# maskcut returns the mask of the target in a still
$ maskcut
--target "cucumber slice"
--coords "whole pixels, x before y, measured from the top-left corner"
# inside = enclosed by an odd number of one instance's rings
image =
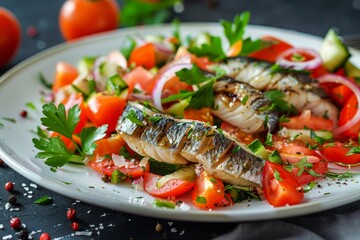
[[[176,116],[178,116],[182,117],[184,115],[184,111],[185,109],[189,104],[189,99],[184,99],[179,102],[174,104],[169,108],[168,107],[167,112]]]
[[[150,158],[149,160],[150,172],[160,175],[165,175],[170,174],[182,168],[183,166],[184,165],[178,164],[173,164],[162,162],[160,162],[154,159]]]
[[[323,64],[326,69],[332,72],[339,68],[340,67],[348,60],[351,55],[349,52],[348,48],[344,45],[342,41],[332,28],[330,29],[326,35],[319,51],[319,53],[323,61]]]
[[[297,139],[304,142],[311,142],[315,140],[313,138],[312,140],[311,131],[313,130],[305,129],[292,129],[282,128],[284,129],[280,130],[278,134],[285,137],[289,137],[293,139]],[[333,138],[333,134],[331,131],[321,130],[317,130],[312,132],[318,137],[328,140]]]
[[[345,72],[348,77],[352,77],[356,79],[359,78],[360,78],[360,69],[349,61],[348,60],[345,64]]]
[[[78,62],[77,67],[79,73],[82,74],[89,74],[94,64],[96,57],[84,57]]]
[[[170,174],[164,176],[159,179],[156,184],[157,187],[160,188],[167,182],[172,179],[178,179],[185,180],[190,182],[194,182],[196,178],[195,165],[191,165],[186,167],[185,167],[178,170]]]
[[[256,139],[248,145],[248,149],[252,152],[257,156],[263,159],[267,159],[269,157],[270,153],[264,146],[260,140]]]

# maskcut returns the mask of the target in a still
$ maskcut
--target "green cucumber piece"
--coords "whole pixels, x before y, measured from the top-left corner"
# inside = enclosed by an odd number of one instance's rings
[[[345,64],[345,72],[348,77],[353,77],[351,78],[359,79],[360,77],[360,68],[359,68],[349,61],[348,60]]]
[[[256,139],[247,146],[249,150],[255,154],[257,156],[263,159],[267,159],[268,158],[270,153],[268,151],[264,146],[260,140]]]
[[[351,55],[348,50],[347,46],[345,46],[340,38],[333,29],[330,29],[326,35],[320,48],[319,53],[323,61],[323,64],[326,69],[332,72],[334,71],[343,65],[348,60]]]
[[[308,142],[313,141],[311,134],[312,131],[317,136],[324,139],[332,139],[334,135],[333,134],[331,131],[322,130],[318,130],[314,131],[309,129],[291,129],[283,128],[283,129],[279,131],[279,135],[293,139],[297,139],[304,142]]]
[[[181,164],[173,164],[162,162],[160,162],[154,159],[150,158],[149,160],[150,172],[156,174],[161,175],[165,175],[170,174],[178,170],[184,166]]]
[[[189,99],[184,99],[179,102],[174,104],[170,107],[167,110],[167,112],[176,116],[178,116],[182,117],[186,108],[189,104]]]
[[[94,64],[96,57],[84,57],[78,62],[77,67],[79,74],[89,74]]]
[[[176,179],[185,180],[190,182],[194,182],[196,178],[195,165],[191,165],[186,167],[185,167],[178,170],[170,174],[164,176],[159,179],[156,184],[157,187],[160,188],[167,182],[172,179]]]

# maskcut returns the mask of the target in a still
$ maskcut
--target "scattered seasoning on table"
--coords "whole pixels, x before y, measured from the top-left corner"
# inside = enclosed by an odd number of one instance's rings
[[[0,167],[3,166],[4,163],[2,159],[0,159]]]
[[[17,197],[16,196],[12,194],[12,195],[9,196],[8,201],[10,204],[16,204],[17,202]]]
[[[159,232],[163,231],[163,225],[159,223],[157,223],[155,227],[155,229],[158,233]]]
[[[33,26],[30,26],[28,27],[26,33],[27,31],[27,36],[31,38],[32,38],[36,37],[38,33],[37,29]]]
[[[73,222],[71,225],[72,229],[75,231],[79,230],[79,226],[78,222]]]
[[[39,240],[51,240],[51,238],[49,234],[47,233],[42,233],[40,236]]]
[[[27,240],[29,238],[29,234],[28,230],[24,229],[22,230],[21,230],[19,234],[19,238],[23,240]]]
[[[71,208],[67,210],[66,214],[68,219],[71,220],[75,219],[76,215],[76,210],[72,208]]]
[[[5,188],[8,192],[12,192],[14,188],[14,183],[12,182],[8,182],[5,184]]]
[[[14,229],[19,229],[21,225],[21,222],[19,218],[15,217],[11,219],[10,222],[10,227]]]
[[[20,115],[22,118],[26,118],[28,114],[29,113],[25,110],[21,111]]]

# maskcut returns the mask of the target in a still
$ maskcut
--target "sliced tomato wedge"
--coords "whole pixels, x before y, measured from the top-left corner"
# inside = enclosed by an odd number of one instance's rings
[[[78,75],[77,69],[75,67],[68,63],[64,62],[58,62],[56,65],[55,76],[54,81],[52,87],[53,92],[56,92],[61,88],[72,83]]]
[[[359,106],[356,96],[353,94],[346,102],[342,109],[341,110],[339,116],[339,121],[337,125],[342,126],[352,119],[356,113]],[[360,129],[360,119],[352,128],[344,132],[343,135],[349,137],[354,138],[358,138]]]
[[[118,96],[114,95],[108,95],[101,93],[97,93],[88,99],[86,110],[86,114],[90,121],[98,127],[107,124],[108,126],[107,132],[110,133],[114,131],[118,120],[124,109],[126,104],[126,100]]]
[[[281,153],[296,155],[313,156],[317,156],[316,152],[315,151],[310,149],[301,141],[296,139],[294,140],[290,140],[286,138],[280,136],[274,135],[273,134],[272,143],[273,141],[272,148],[277,150]]]
[[[332,131],[333,129],[333,124],[332,120],[326,119],[325,118],[311,115],[311,111],[305,110],[300,115],[292,117],[289,117],[289,122],[282,122],[281,121],[280,126],[285,127],[289,129],[301,129],[308,128],[314,130],[325,130]]]
[[[146,69],[150,69],[156,66],[156,56],[155,52],[156,48],[154,44],[152,43],[147,43],[134,49],[130,55],[129,60],[130,65],[133,64],[137,66],[142,66],[146,68]]]
[[[141,66],[137,66],[139,67],[136,67],[130,72],[125,75],[124,74],[124,79],[127,84],[129,88],[129,93],[132,93],[137,84],[138,85],[147,93],[151,95],[151,91],[147,91],[149,84],[152,84],[153,79],[154,75],[152,73]]]
[[[335,143],[330,143],[323,145],[323,146],[320,150],[320,151],[327,161],[334,162],[338,162],[346,164],[355,164],[360,163],[360,154],[355,154],[347,155],[350,150],[353,146],[349,146],[344,143],[340,142],[333,142]]]
[[[301,202],[303,198],[303,190],[299,184],[290,172],[286,171],[281,165],[266,161],[263,171],[262,176],[262,180],[265,197],[269,203],[275,207],[283,206],[288,205],[293,205]]]
[[[224,186],[223,182],[219,179],[213,177],[203,170],[197,178],[195,182],[195,186],[192,195],[192,200],[195,206],[204,209],[213,209],[219,207],[227,206],[227,204],[232,204],[231,200],[225,197],[225,193]]]
[[[111,177],[114,171],[117,170],[121,172],[127,176],[128,178],[133,179],[140,178],[138,177],[144,176],[144,173],[148,171],[147,170],[148,168],[140,166],[139,164],[130,165],[131,165],[119,167],[114,165],[115,166],[107,166],[102,168],[102,170],[103,174]]]
[[[353,91],[346,86],[344,85],[340,85],[331,89],[331,96],[334,101],[340,106],[344,106],[345,104],[348,100],[353,95]]]
[[[306,171],[303,171],[299,176],[300,168],[293,167],[292,169],[292,173],[295,178],[300,185],[304,185],[316,180],[317,178],[317,177],[310,174]],[[323,175],[328,171],[328,162],[324,161],[320,161],[318,162],[313,164],[313,167],[311,168],[316,174]],[[311,169],[306,169],[309,170]]]
[[[146,192],[153,196],[158,197],[164,198],[169,197],[175,197],[180,196],[186,193],[191,190],[194,186],[195,184],[192,182],[180,179],[172,179],[165,183],[162,187],[158,188],[156,185],[158,181],[162,176],[160,175],[149,173],[145,173],[144,176],[144,188]]]
[[[94,159],[99,159],[104,156],[107,155],[118,154],[120,153],[120,149],[125,145],[125,141],[123,139],[120,135],[115,135],[108,138],[101,139],[95,142],[96,146],[97,145],[95,150],[93,153]]]
[[[280,39],[273,36],[265,36],[261,38],[262,40],[270,42],[271,44],[270,46],[249,54],[249,57],[252,57],[257,59],[271,62],[275,62],[280,55],[281,54],[287,50],[293,48],[293,46],[286,42]]]

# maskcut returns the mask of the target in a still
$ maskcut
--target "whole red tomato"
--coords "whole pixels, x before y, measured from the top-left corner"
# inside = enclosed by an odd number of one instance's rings
[[[119,8],[117,2],[114,0],[67,0],[63,5],[60,11],[59,18],[59,24],[61,32],[65,40],[70,40],[78,38],[84,36],[105,31],[116,29],[118,25],[119,13]]]
[[[21,30],[20,25],[18,21],[14,15],[8,10],[4,8],[0,7],[0,68],[9,62],[14,56],[17,51],[20,44],[21,38]]]

